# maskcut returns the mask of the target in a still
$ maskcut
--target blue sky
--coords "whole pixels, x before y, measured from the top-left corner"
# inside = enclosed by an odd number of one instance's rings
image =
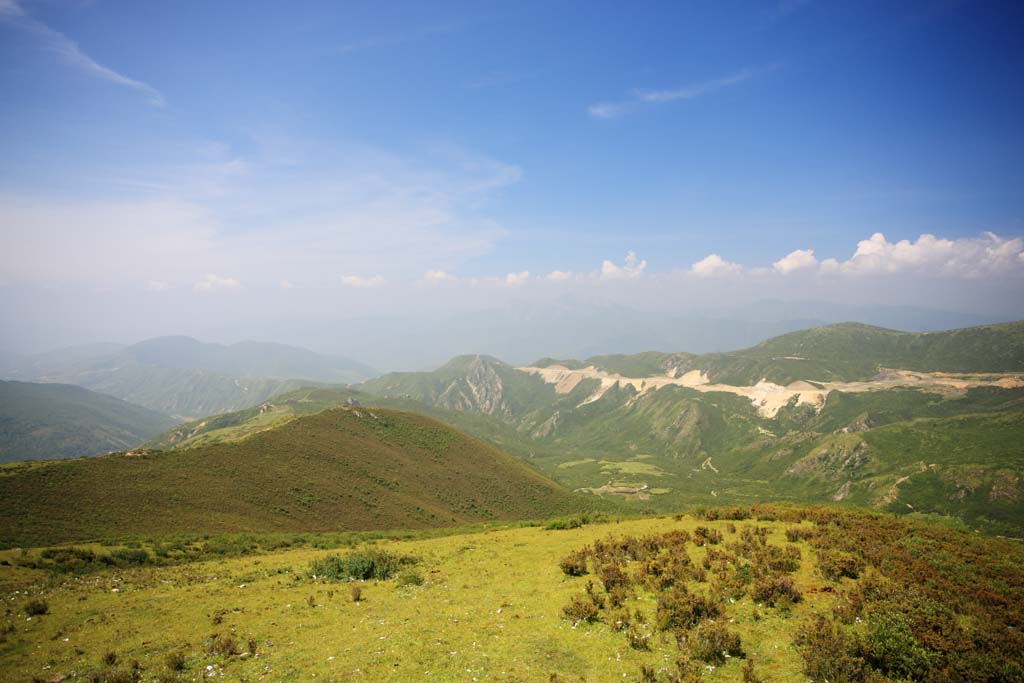
[[[143,307],[158,293],[181,307],[193,296],[231,289],[237,300],[271,290],[374,290],[380,306],[411,298],[425,282],[521,285],[565,272],[558,280],[667,278],[682,273],[753,278],[799,272],[816,277],[851,271],[913,276],[905,304],[927,303],[932,278],[1009,308],[1022,289],[1024,215],[1024,9],[1012,2],[783,2],[248,3],[0,0],[0,237],[9,247],[0,259],[0,286],[25,309],[44,290],[64,304],[93,291],[88,306],[102,316],[130,299]],[[886,239],[869,267],[848,265],[861,243],[880,231]],[[862,290],[862,302],[878,295],[860,279],[814,286],[815,292]],[[444,303],[472,307],[506,294],[449,294]],[[757,281],[747,288],[785,296],[789,285]],[[604,260],[621,269],[627,252],[636,252],[633,271],[601,270]],[[800,269],[775,265],[796,251]],[[694,269],[712,254],[723,267]],[[205,303],[210,316],[225,305]]]

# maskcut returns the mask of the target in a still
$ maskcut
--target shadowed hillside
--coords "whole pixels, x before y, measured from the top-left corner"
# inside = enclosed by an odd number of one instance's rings
[[[73,385],[0,381],[0,463],[18,460],[67,458],[94,455],[132,447],[168,428],[174,421],[166,415]]]
[[[428,418],[394,411],[340,408],[297,419],[241,441],[170,452],[145,452],[138,455],[121,454],[48,463],[28,463],[0,468],[0,526],[3,543],[36,544],[109,536],[248,531],[304,531],[440,527],[470,521],[542,517],[571,510],[580,503],[567,492],[514,457]]]

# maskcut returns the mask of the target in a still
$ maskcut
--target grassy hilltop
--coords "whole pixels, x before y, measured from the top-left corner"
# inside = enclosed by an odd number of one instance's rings
[[[145,451],[72,460],[15,464],[0,469],[0,542],[7,544],[43,544],[92,538],[253,531],[319,531],[442,527],[474,521],[537,517],[578,509],[581,501],[518,459],[429,418],[390,410],[338,408],[293,420],[240,441],[169,452]]]

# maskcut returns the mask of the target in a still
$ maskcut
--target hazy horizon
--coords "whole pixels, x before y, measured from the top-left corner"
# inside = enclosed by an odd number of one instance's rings
[[[348,356],[378,368],[423,368],[458,353],[483,352],[519,357],[662,349],[695,351],[734,349],[799,324],[854,319],[899,328],[927,329],[1024,318],[1024,130],[1024,60],[1016,46],[1024,21],[1021,10],[999,5],[917,2],[893,6],[789,1],[689,7],[656,4],[644,9],[574,3],[452,3],[441,6],[310,3],[238,13],[227,7],[0,0],[0,142],[0,351],[26,354],[80,343],[182,334],[208,341],[270,340]]]

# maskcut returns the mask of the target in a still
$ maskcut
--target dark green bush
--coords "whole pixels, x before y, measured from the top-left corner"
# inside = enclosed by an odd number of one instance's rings
[[[388,579],[400,570],[416,563],[418,559],[374,549],[351,552],[344,556],[334,555],[311,561],[307,573],[314,578],[335,581],[376,579],[381,580]]]
[[[398,585],[403,587],[414,586],[422,586],[425,582],[424,576],[415,570],[407,570],[400,575],[398,579]]]
[[[858,649],[866,661],[873,667],[893,678],[904,680],[923,680],[933,663],[934,657],[918,643],[906,621],[894,614],[873,615],[868,619],[866,631],[860,641]]]
[[[110,556],[116,564],[123,565],[143,565],[149,563],[151,558],[148,552],[140,548],[126,548],[112,551]]]
[[[173,652],[166,655],[165,662],[167,669],[173,672],[180,672],[185,670],[186,666],[186,660],[185,655],[181,652]]]
[[[49,610],[48,604],[46,601],[38,599],[32,599],[25,604],[24,609],[25,613],[30,616],[35,616],[48,614]]]

